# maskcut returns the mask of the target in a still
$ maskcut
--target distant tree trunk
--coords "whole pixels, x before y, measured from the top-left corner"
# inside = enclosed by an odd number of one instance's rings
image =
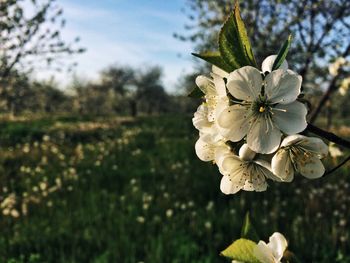
[[[327,129],[329,130],[331,128],[332,122],[332,107],[330,101],[328,101],[327,104],[327,110],[326,108],[327,116]]]
[[[135,117],[137,116],[137,104],[136,100],[131,100],[130,103],[130,111],[132,116]]]
[[[9,103],[9,107],[10,119],[13,119],[16,115],[15,105],[14,102],[10,101]]]
[[[152,103],[149,103],[148,108],[148,112],[147,110],[149,116],[150,115],[153,113],[153,107]]]

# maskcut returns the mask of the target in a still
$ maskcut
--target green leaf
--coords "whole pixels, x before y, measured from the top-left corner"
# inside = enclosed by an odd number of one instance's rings
[[[200,88],[196,86],[196,87],[191,90],[187,96],[193,98],[201,98],[205,95],[201,89],[198,89]]]
[[[233,13],[229,16],[222,28],[219,35],[219,48],[221,55],[227,64],[231,66],[233,70],[248,65],[252,66],[257,67],[257,66],[252,50],[245,26],[240,14],[239,3],[240,2],[236,1],[235,6]]]
[[[231,66],[228,65],[221,56],[219,52],[207,52],[199,54],[193,53],[192,54],[192,55],[208,62],[214,65],[227,72],[229,72],[233,71]]]
[[[277,69],[281,66],[284,60],[285,60],[289,50],[291,43],[292,39],[292,35],[289,35],[288,39],[286,40],[281,48],[278,53],[277,57],[274,62],[272,69],[272,70],[276,70]]]
[[[241,237],[244,238],[249,239],[253,241],[257,242],[260,240],[258,235],[253,225],[252,225],[250,217],[249,212],[247,212],[244,220],[241,232]]]
[[[234,241],[231,245],[221,252],[221,255],[228,258],[246,263],[262,263],[257,259],[255,258],[254,253],[253,254],[254,249],[257,245],[256,243],[252,241],[247,239],[241,238],[241,239]]]

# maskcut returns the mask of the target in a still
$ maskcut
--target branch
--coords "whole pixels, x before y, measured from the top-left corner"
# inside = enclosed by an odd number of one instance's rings
[[[340,168],[347,162],[350,160],[350,154],[349,156],[336,166],[330,170],[327,171],[324,175],[324,176],[330,174],[334,172]]]
[[[333,78],[330,83],[326,91],[323,95],[317,106],[313,111],[310,116],[309,123],[314,123],[323,106],[329,99],[333,92],[337,91],[337,87],[336,83],[339,77],[339,74]],[[342,55],[342,57],[347,57],[350,52],[350,43],[345,50]]]
[[[350,141],[344,139],[334,134],[335,133],[328,132],[317,127],[309,123],[306,129],[306,130],[310,132],[326,139],[329,141],[333,142],[346,148],[350,149]]]

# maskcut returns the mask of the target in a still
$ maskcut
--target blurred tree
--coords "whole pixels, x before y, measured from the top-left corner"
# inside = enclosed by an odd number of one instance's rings
[[[73,110],[82,115],[106,115],[114,113],[114,106],[116,97],[114,92],[110,87],[101,85],[101,83],[86,82],[80,79],[75,78],[72,84],[71,88],[73,100]]]
[[[100,89],[109,94],[108,101],[113,97],[114,105],[114,111],[135,116],[140,112],[151,114],[155,112],[164,112],[167,108],[168,97],[162,85],[161,85],[162,71],[160,67],[151,67],[144,69],[137,69],[125,66],[112,65],[101,72]],[[127,105],[128,103],[129,112],[125,111]]]
[[[49,81],[45,81],[37,82],[37,81],[31,84],[31,94],[25,98],[28,104],[27,109],[33,112],[57,113],[60,112],[67,112],[71,110],[70,107],[71,104],[70,97],[61,90],[57,88],[56,84]]]
[[[139,70],[135,77],[135,85],[136,89],[131,99],[131,112],[133,116],[136,116],[139,111],[149,114],[156,112],[163,112],[167,111],[169,100],[169,98],[163,87],[161,83],[162,73],[162,69],[156,66],[154,67],[150,67],[144,70]]]
[[[31,92],[30,82],[27,76],[16,71],[11,71],[11,77],[6,79],[0,79],[0,100],[1,110],[9,112],[13,115],[18,115],[26,106],[27,100],[26,102],[26,97],[28,97]]]
[[[1,61],[0,68],[0,77],[3,79],[10,76],[11,71],[15,69],[24,73],[32,71],[34,67],[52,67],[57,70],[62,70],[62,61],[63,55],[69,55],[84,52],[84,49],[75,47],[76,42],[80,40],[77,38],[71,43],[67,43],[62,40],[60,33],[66,22],[62,17],[63,11],[60,7],[55,4],[55,0],[43,0],[39,1],[33,0],[7,0],[5,1],[0,1],[0,57]],[[70,69],[75,63],[66,66]],[[53,66],[56,61],[56,67]]]
[[[277,53],[284,40],[291,32],[295,38],[288,57],[288,61],[296,71],[302,75],[304,80],[303,86],[312,89],[322,87],[327,91],[331,90],[332,80],[327,73],[327,67],[330,62],[341,56],[349,56],[350,22],[350,0],[336,0],[332,1],[320,0],[246,0],[240,2],[241,9],[258,63],[268,55]],[[231,10],[234,0],[220,0],[216,1],[206,0],[187,0],[185,12],[188,16],[189,22],[185,27],[187,33],[174,35],[182,41],[192,41],[195,45],[195,51],[199,52],[216,49],[218,32],[225,19]],[[330,94],[325,92],[326,97],[319,103],[325,104]]]
[[[114,96],[113,103],[112,101],[114,111],[120,113],[127,114],[126,109],[129,109],[129,105],[131,108],[130,112],[133,112],[135,107],[133,100],[133,95],[135,88],[135,69],[128,66],[121,66],[116,64],[108,67],[100,73],[101,83],[100,82],[101,87],[107,91],[105,92],[112,92]]]
[[[125,95],[128,89],[128,85],[132,84],[134,80],[134,76],[135,74],[134,69],[130,68],[132,67],[124,66],[112,65],[101,72],[101,84],[106,87],[110,88],[120,95]]]

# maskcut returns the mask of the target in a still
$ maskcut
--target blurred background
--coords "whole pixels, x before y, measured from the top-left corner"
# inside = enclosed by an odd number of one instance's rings
[[[307,181],[298,176],[292,184],[270,184],[267,193],[242,192],[232,196],[225,196],[218,190],[221,177],[214,164],[199,162],[193,150],[198,135],[190,119],[201,101],[187,97],[197,75],[210,73],[210,66],[191,57],[190,53],[216,49],[217,33],[233,5],[233,1],[187,0],[162,1],[158,0],[73,0],[0,0],[0,252],[0,262],[72,262],[127,262],[228,262],[219,256],[220,251],[238,237],[245,212],[250,212],[261,239],[267,240],[274,231],[282,232],[289,241],[290,248],[305,262],[350,262],[349,228],[350,192],[349,165],[317,181]],[[290,32],[294,38],[288,57],[289,68],[303,76],[304,99],[310,103],[310,122],[350,139],[350,80],[349,76],[350,28],[350,0],[247,0],[240,3],[241,9],[258,63],[271,54],[276,54]],[[325,162],[329,170],[347,156],[347,150],[330,145],[330,155]]]

